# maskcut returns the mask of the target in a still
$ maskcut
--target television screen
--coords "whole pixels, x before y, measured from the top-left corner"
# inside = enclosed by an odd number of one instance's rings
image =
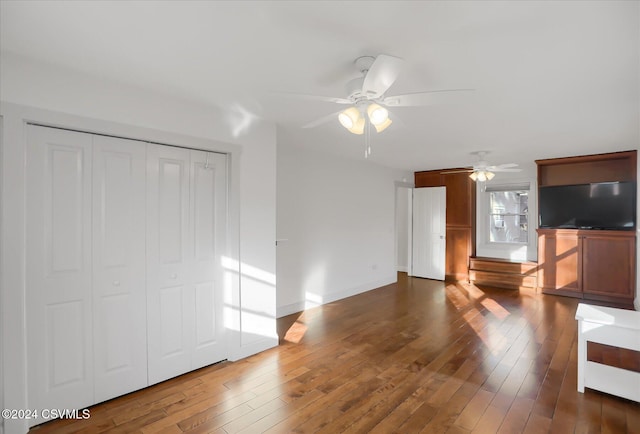
[[[576,185],[540,187],[539,192],[539,228],[569,228],[631,230],[635,229],[636,209],[636,182],[607,182]]]

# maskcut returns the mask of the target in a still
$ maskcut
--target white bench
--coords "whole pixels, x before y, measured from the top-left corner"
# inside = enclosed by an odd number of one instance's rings
[[[578,373],[577,390],[583,394],[586,387],[604,392],[635,401],[640,402],[640,373],[598,363],[587,360],[587,341],[633,350],[640,351],[640,312],[613,308],[590,305],[579,303],[575,317],[578,321]]]

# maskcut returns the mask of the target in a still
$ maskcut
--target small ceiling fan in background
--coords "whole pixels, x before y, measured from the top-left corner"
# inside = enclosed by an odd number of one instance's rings
[[[507,163],[499,165],[491,165],[485,160],[485,156],[489,153],[486,151],[478,151],[470,154],[478,156],[478,162],[470,169],[457,170],[442,172],[445,173],[470,173],[469,177],[474,181],[483,182],[493,179],[495,175],[495,172],[519,172],[522,170],[516,167],[519,165],[515,163]]]
[[[403,67],[404,61],[400,58],[388,55],[381,54],[376,57],[370,56],[363,56],[358,58],[353,62],[363,76],[350,80],[346,85],[347,97],[330,97],[313,95],[287,94],[305,99],[327,102],[350,106],[345,109],[335,112],[306,124],[302,128],[313,128],[333,120],[337,118],[341,125],[351,133],[360,135],[365,133],[369,134],[371,125],[379,134],[392,124],[387,107],[401,107],[430,105],[434,102],[429,98],[432,93],[471,91],[475,89],[450,89],[418,92],[398,95],[387,96],[386,93],[398,77]],[[365,157],[372,152],[367,139]]]

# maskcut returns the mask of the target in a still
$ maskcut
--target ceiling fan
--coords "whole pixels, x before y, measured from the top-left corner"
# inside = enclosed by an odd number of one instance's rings
[[[354,63],[363,76],[350,80],[346,85],[347,97],[328,97],[312,95],[296,95],[303,98],[351,106],[343,110],[328,115],[304,125],[303,128],[312,128],[328,122],[335,119],[336,115],[341,125],[353,134],[364,134],[367,124],[373,126],[377,132],[382,132],[391,125],[392,121],[389,117],[388,107],[399,107],[428,105],[434,103],[429,98],[430,94],[441,92],[453,92],[470,91],[474,89],[450,89],[429,91],[387,96],[386,93],[396,80],[402,70],[404,61],[400,58],[388,55],[381,54],[376,57],[370,56],[364,56],[357,58]]]
[[[443,172],[444,173],[470,173],[469,177],[474,181],[483,182],[493,179],[495,175],[495,172],[519,172],[522,170],[516,167],[519,165],[515,163],[507,163],[499,165],[489,165],[485,158],[487,151],[478,151],[471,154],[473,155],[477,155],[479,160],[471,169],[456,170]]]

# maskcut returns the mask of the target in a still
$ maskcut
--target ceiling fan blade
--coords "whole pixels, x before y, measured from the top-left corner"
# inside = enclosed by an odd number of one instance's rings
[[[460,170],[449,170],[441,172],[441,174],[445,174],[462,173],[470,173],[474,171],[474,169],[462,169]]]
[[[498,167],[494,168],[487,167],[489,168],[485,169],[492,172],[520,172],[523,170],[521,169],[503,168]]]
[[[395,81],[400,73],[402,68],[403,60],[396,57],[382,54],[377,56],[367,73],[364,80],[362,90],[363,94],[373,98],[381,97],[391,86]]]
[[[491,167],[502,168],[514,168],[518,166],[518,164],[514,163],[504,163],[506,164],[501,164],[493,166]]]
[[[313,128],[318,126],[329,122],[333,120],[338,121],[338,114],[342,111],[338,111],[322,117],[308,123],[302,126],[302,128]]]
[[[296,99],[318,101],[327,102],[341,104],[352,104],[352,101],[344,98],[334,97],[330,97],[315,95],[292,93],[279,92],[278,95],[283,96],[290,98]]]
[[[412,93],[385,97],[381,102],[384,105],[392,107],[399,106],[427,106],[443,102],[434,96],[438,94],[453,93],[461,93],[474,91],[476,89],[468,89],[447,89]]]

